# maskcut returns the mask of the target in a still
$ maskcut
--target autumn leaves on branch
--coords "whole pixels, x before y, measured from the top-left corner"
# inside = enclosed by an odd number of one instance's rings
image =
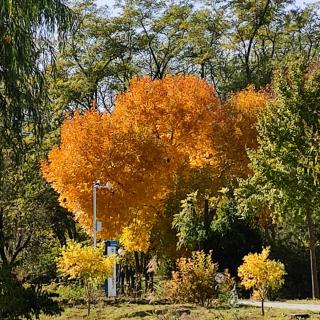
[[[240,177],[244,177],[248,174],[246,148],[253,148],[257,146],[255,125],[258,112],[265,106],[267,96],[262,92],[255,92],[251,87],[234,95],[225,102],[219,101],[212,86],[195,76],[169,76],[161,80],[153,81],[146,77],[131,80],[128,90],[118,96],[112,114],[101,113],[97,110],[90,110],[83,114],[77,113],[64,121],[61,130],[61,143],[50,151],[47,161],[42,164],[42,172],[44,176],[60,194],[60,201],[63,206],[75,213],[76,217],[87,229],[89,233],[92,227],[92,182],[98,179],[103,182],[111,182],[112,190],[99,189],[97,205],[98,219],[104,223],[100,238],[121,238],[121,242],[131,251],[146,251],[148,247],[150,231],[156,220],[161,218],[161,213],[166,197],[176,186],[177,177],[183,175],[187,179],[192,169],[204,169],[222,185],[224,181]]]

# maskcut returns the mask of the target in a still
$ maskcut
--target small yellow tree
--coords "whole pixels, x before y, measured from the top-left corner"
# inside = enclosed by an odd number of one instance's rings
[[[90,314],[90,310],[94,289],[98,282],[102,281],[111,276],[115,261],[115,256],[104,257],[103,252],[103,247],[101,246],[97,248],[90,246],[85,246],[77,242],[70,241],[67,246],[63,247],[58,263],[58,269],[62,274],[70,279],[74,279],[79,281],[84,285],[88,309],[88,315]]]
[[[244,263],[238,268],[238,274],[241,279],[241,284],[247,289],[253,289],[253,293],[258,296],[261,301],[262,316],[264,313],[264,301],[268,294],[269,290],[277,290],[284,284],[284,280],[285,270],[284,266],[281,262],[273,260],[268,259],[270,251],[270,247],[266,247],[268,248],[264,248],[260,254],[256,253],[253,254],[251,253],[247,255],[243,258]]]

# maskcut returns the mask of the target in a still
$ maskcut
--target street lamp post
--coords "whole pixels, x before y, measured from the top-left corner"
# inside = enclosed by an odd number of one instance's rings
[[[99,180],[93,182],[93,244],[95,248],[97,245],[97,189],[99,189],[104,188],[109,190],[112,188],[112,184],[109,182],[108,182],[105,184],[101,184]]]

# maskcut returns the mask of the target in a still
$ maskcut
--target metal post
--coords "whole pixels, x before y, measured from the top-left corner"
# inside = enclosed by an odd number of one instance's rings
[[[96,182],[93,182],[93,244],[95,248],[97,245],[97,235],[96,224],[97,219],[96,210],[96,190],[97,186]]]
[[[108,182],[105,184],[104,185],[100,183],[100,180],[98,180],[93,182],[93,243],[95,248],[97,245],[97,202],[97,189],[101,189],[102,188],[106,189],[111,190],[112,186],[113,185],[109,182]]]

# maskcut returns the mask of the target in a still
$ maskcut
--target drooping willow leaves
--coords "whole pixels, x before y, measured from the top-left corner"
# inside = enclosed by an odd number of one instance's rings
[[[66,5],[64,0],[2,0],[0,6],[0,123],[0,142],[2,146],[14,146],[17,151],[23,144],[24,136],[29,133],[38,140],[41,138],[46,116],[46,104],[47,100],[43,72],[47,64],[54,62],[54,48],[51,42],[54,37],[60,43],[67,31],[71,29],[74,19],[72,12]]]

